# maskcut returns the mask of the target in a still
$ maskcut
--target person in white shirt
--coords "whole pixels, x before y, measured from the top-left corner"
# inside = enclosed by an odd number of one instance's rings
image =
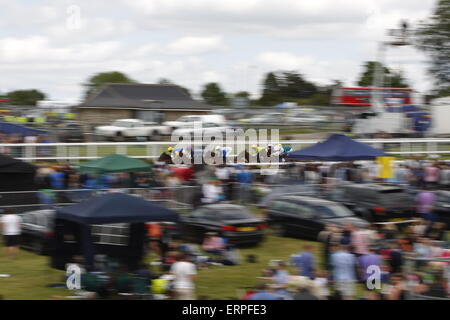
[[[204,184],[202,187],[203,196],[202,201],[204,203],[214,203],[219,201],[222,193],[222,189],[218,180],[209,180],[208,183]]]
[[[195,300],[195,282],[197,272],[194,264],[188,261],[184,253],[179,253],[177,257],[177,262],[174,263],[171,268],[170,273],[174,275],[173,285],[174,299],[177,300]]]
[[[22,218],[15,214],[9,213],[5,213],[1,218],[2,231],[3,233],[7,254],[14,258],[17,254],[19,246],[19,242],[20,238]]]
[[[24,141],[24,143],[37,143],[37,136],[35,135],[27,135],[29,136],[25,136]]]

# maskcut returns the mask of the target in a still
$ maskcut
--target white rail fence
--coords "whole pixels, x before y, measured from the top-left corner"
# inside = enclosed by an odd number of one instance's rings
[[[174,147],[179,142],[167,141],[159,142],[100,142],[78,143],[44,143],[0,144],[0,153],[7,154],[19,159],[32,162],[41,161],[66,161],[78,163],[84,160],[95,159],[113,153],[126,155],[134,158],[149,159],[157,159],[161,153],[170,146]],[[450,139],[428,138],[416,139],[365,139],[357,140],[398,156],[406,156],[416,154],[437,154],[441,155],[450,154]],[[292,146],[294,151],[319,142],[322,140],[281,140],[279,143]],[[273,143],[273,141],[246,141],[245,143],[249,145],[263,145],[269,143]]]

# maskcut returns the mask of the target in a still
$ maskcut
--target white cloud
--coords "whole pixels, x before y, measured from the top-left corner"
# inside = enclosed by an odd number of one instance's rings
[[[227,49],[221,37],[216,36],[206,37],[187,36],[178,39],[171,43],[167,47],[168,53],[175,55],[195,55],[213,52],[221,51]]]
[[[352,85],[359,74],[363,61],[374,60],[377,42],[385,39],[386,29],[397,26],[398,21],[404,18],[414,22],[429,15],[436,0],[410,0],[406,1],[388,0],[314,0],[189,0],[121,0],[112,2],[105,0],[44,0],[23,4],[19,2],[0,0],[0,66],[2,73],[0,80],[0,92],[10,88],[41,88],[52,96],[61,98],[78,96],[83,89],[80,84],[94,73],[112,70],[123,71],[139,81],[150,82],[165,77],[197,92],[205,82],[220,82],[227,91],[248,90],[256,92],[265,72],[282,69],[299,71],[309,80],[328,83],[333,79],[341,79]],[[386,60],[391,65],[401,64],[405,73],[418,88],[426,88],[431,83],[425,75],[424,56],[412,50],[403,52],[388,50]],[[66,27],[67,7],[73,4],[81,8],[82,28],[72,31]]]

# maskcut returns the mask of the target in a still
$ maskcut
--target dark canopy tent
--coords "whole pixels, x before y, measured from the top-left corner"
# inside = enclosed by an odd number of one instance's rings
[[[306,148],[288,153],[286,159],[299,160],[326,161],[345,161],[368,160],[374,160],[378,157],[391,156],[383,151],[372,147],[363,143],[354,140],[344,135],[338,134],[333,134],[326,140],[322,142]]]
[[[144,241],[146,233],[144,222],[178,222],[178,213],[146,200],[133,196],[121,193],[111,193],[98,197],[92,198],[81,203],[57,209],[55,220],[54,250],[52,254],[52,267],[59,269],[65,269],[65,265],[75,255],[83,255],[88,269],[92,268],[95,254],[99,253],[119,258],[131,269],[137,268],[144,254]],[[90,228],[94,224],[112,224],[115,223],[130,223],[128,246],[94,244]],[[65,241],[67,237],[73,236],[76,241]]]
[[[7,134],[20,134],[24,136],[33,135],[45,135],[49,133],[46,131],[30,128],[15,124],[3,122],[0,122],[0,132]]]
[[[0,192],[29,191],[35,191],[37,188],[35,183],[36,167],[26,162],[4,155],[0,155]],[[7,194],[3,194],[0,198],[0,206],[9,206],[14,207],[14,205],[39,204],[38,198],[35,193],[11,193]],[[23,207],[23,209],[17,209],[18,212],[31,209],[29,208]]]
[[[102,158],[89,161],[84,163],[80,165],[79,171],[87,173],[96,174],[108,173],[137,172],[150,171],[150,165],[140,160],[117,154],[111,154]]]

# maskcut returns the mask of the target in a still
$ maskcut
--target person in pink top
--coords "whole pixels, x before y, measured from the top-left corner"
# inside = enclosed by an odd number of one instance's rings
[[[435,187],[438,183],[440,174],[440,170],[436,163],[434,163],[429,165],[424,168],[424,180],[427,186],[431,187]]]
[[[218,236],[217,233],[211,232],[206,234],[206,237],[202,245],[203,250],[208,253],[210,254],[221,255],[225,248],[225,243],[224,239]]]
[[[353,248],[353,253],[359,256],[367,254],[369,252],[368,248],[369,246],[369,242],[368,235],[366,231],[355,227],[354,230],[351,235],[351,244]]]

